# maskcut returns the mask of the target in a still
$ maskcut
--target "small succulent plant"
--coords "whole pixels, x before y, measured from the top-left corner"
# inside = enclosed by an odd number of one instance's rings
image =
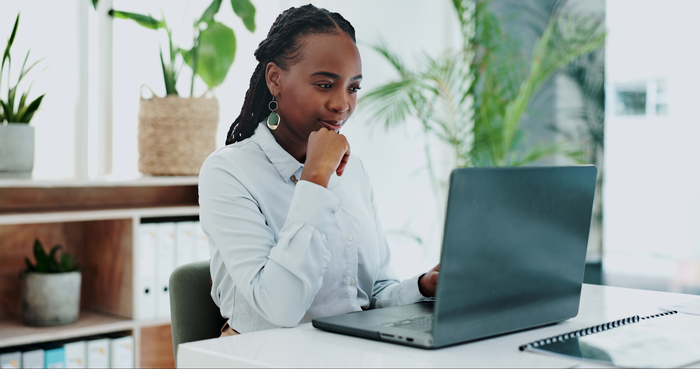
[[[62,251],[59,256],[58,251],[63,248],[60,244],[52,247],[48,254],[46,252],[41,242],[37,238],[34,242],[33,251],[36,261],[36,265],[32,264],[28,258],[25,258],[25,262],[27,266],[26,272],[47,273],[62,273],[78,271],[80,268],[75,257],[67,253]]]

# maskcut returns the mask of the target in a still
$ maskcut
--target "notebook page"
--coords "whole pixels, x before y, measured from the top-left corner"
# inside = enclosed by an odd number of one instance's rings
[[[646,319],[639,322],[577,338],[573,338],[527,349],[540,352],[565,355],[588,360],[593,360],[621,367],[641,367],[664,368],[684,366],[695,362],[700,361],[700,317],[691,315],[675,314],[656,318]]]

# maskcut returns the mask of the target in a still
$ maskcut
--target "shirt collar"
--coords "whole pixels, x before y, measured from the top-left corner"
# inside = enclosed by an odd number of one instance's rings
[[[279,145],[270,131],[264,121],[259,123],[259,124],[255,131],[253,138],[258,144],[276,169],[284,181],[287,182],[291,179],[291,175],[295,173],[301,168],[305,166],[299,162]]]

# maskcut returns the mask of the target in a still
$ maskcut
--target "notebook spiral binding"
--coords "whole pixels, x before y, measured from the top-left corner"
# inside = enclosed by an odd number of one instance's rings
[[[520,351],[524,351],[528,348],[536,348],[540,346],[560,341],[562,342],[568,339],[581,337],[615,328],[645,320],[668,315],[677,314],[678,312],[674,310],[656,314],[643,317],[635,316],[630,317],[589,327],[559,335],[535,341],[519,347]]]

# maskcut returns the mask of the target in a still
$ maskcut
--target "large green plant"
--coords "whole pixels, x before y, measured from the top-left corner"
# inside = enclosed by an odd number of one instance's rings
[[[470,1],[452,0],[462,29],[463,46],[461,50],[447,52],[436,59],[425,55],[417,70],[408,69],[403,61],[382,43],[373,47],[388,60],[400,75],[398,79],[374,89],[361,99],[366,108],[374,113],[377,120],[388,127],[403,123],[408,116],[418,117],[426,131],[451,146],[456,166],[515,166],[526,165],[551,154],[563,152],[576,156],[575,150],[569,150],[567,143],[541,144],[526,149],[522,143],[524,134],[519,124],[531,100],[544,83],[556,72],[573,60],[604,45],[605,31],[601,22],[587,17],[559,14],[551,18],[540,38],[536,41],[528,68],[518,42],[504,31],[497,16],[488,7],[489,1]]]
[[[180,48],[173,44],[172,29],[168,25],[163,15],[163,20],[158,20],[150,16],[122,11],[110,10],[109,15],[114,17],[132,20],[144,27],[155,30],[164,29],[168,36],[167,59],[163,55],[163,46],[160,47],[160,61],[167,95],[179,95],[176,85],[182,66],[186,64],[193,70],[190,88],[190,95],[193,94],[195,75],[200,76],[210,89],[222,84],[234,60],[236,48],[236,39],[233,30],[214,19],[214,15],[218,13],[223,0],[214,0],[197,21],[193,24],[195,37],[192,48],[188,50]],[[255,7],[247,0],[231,0],[230,2],[234,11],[242,20],[246,28],[253,33],[255,29]],[[183,62],[176,66],[179,54],[182,58]],[[97,1],[93,0],[93,4]]]
[[[27,75],[41,60],[36,61],[27,68],[27,63],[29,56],[29,50],[27,53],[23,63],[16,83],[13,86],[10,81],[12,60],[10,50],[14,42],[16,36],[19,23],[20,15],[18,14],[2,57],[2,62],[0,65],[0,88],[2,85],[2,78],[4,74],[4,69],[7,62],[7,94],[5,100],[0,99],[0,125],[4,122],[28,124],[41,103],[44,95],[39,96],[39,97],[27,104],[27,99],[33,83],[30,84],[17,100],[18,89],[22,81]]]

